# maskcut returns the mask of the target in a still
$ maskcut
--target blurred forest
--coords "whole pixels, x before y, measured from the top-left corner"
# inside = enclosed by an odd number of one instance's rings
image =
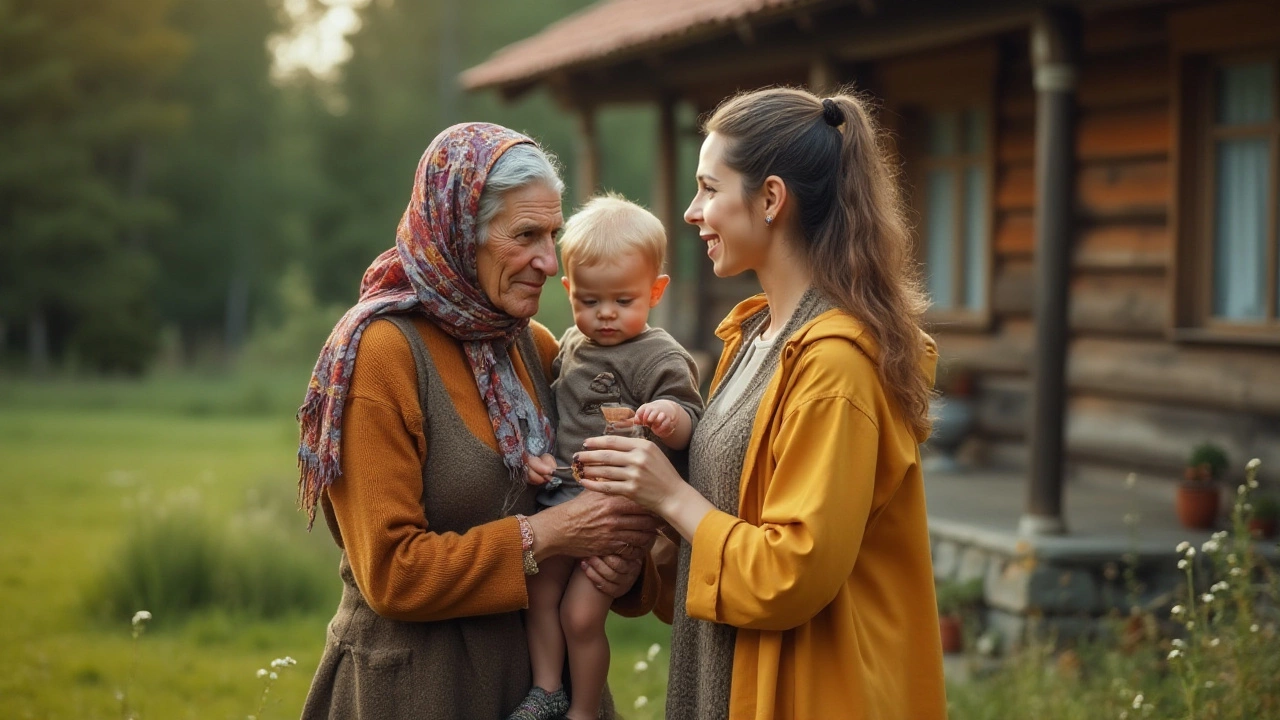
[[[304,363],[313,358],[334,320],[354,299],[362,272],[374,256],[392,244],[420,153],[439,130],[462,120],[489,120],[529,132],[562,158],[572,181],[571,123],[547,96],[534,94],[507,105],[491,94],[463,95],[456,74],[499,49],[588,4],[584,0],[0,0],[0,367],[22,374],[140,374],[154,367],[228,366],[249,355],[273,363]],[[649,111],[623,109],[601,114],[606,185],[647,202],[653,126]],[[335,5],[353,8],[360,22],[346,38],[350,57],[329,72],[280,71],[272,49],[318,22]]]

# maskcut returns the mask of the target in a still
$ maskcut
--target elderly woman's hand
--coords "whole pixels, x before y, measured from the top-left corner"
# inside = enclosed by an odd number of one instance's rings
[[[546,453],[540,456],[526,455],[526,482],[531,485],[538,486],[544,485],[550,481],[557,465],[554,456]]]
[[[641,556],[656,539],[658,519],[633,502],[621,497],[610,497],[594,492],[583,492],[578,497],[529,517],[529,522],[535,538],[534,553],[537,559],[557,555],[584,557],[620,554],[630,558]]]
[[[579,565],[588,579],[601,591],[616,599],[630,591],[643,569],[644,561],[640,558],[631,559],[617,555],[587,558],[580,561]]]

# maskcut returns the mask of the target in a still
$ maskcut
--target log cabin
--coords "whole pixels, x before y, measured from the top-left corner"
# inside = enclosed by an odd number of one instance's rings
[[[892,132],[915,228],[915,247],[932,303],[927,319],[948,373],[972,376],[977,419],[971,438],[982,464],[1020,471],[1027,482],[1023,532],[1062,533],[1063,474],[1141,472],[1176,480],[1192,446],[1207,439],[1225,447],[1237,472],[1250,457],[1262,458],[1265,481],[1280,478],[1280,6],[1276,0],[1082,0],[1052,3],[1010,0],[603,0],[499,51],[461,76],[463,87],[515,98],[535,88],[548,89],[577,124],[576,188],[581,199],[599,186],[600,143],[628,141],[598,136],[596,114],[611,105],[646,104],[656,109],[653,208],[666,225],[673,244],[675,305],[697,311],[669,314],[663,321],[688,347],[719,353],[712,329],[734,303],[756,290],[750,278],[713,282],[705,257],[679,248],[696,245],[681,216],[699,141],[695,120],[737,91],[772,85],[804,85],[822,94],[846,86],[875,97],[881,123]]]

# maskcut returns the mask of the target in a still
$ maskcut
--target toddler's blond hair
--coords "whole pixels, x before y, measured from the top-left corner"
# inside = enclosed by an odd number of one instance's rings
[[[618,194],[610,193],[590,200],[566,222],[560,241],[561,255],[566,272],[575,266],[600,264],[629,251],[639,253],[641,257],[650,262],[657,273],[661,273],[665,259],[666,239],[663,224],[648,210]]]

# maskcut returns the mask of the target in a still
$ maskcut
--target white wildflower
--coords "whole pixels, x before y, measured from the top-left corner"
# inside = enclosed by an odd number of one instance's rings
[[[1256,489],[1260,486],[1257,480],[1253,478],[1247,479],[1247,484],[1250,489]]]
[[[277,679],[278,679],[278,674],[273,671],[269,673],[269,678],[273,681]]]
[[[1185,608],[1181,605],[1175,605],[1170,610],[1171,614],[1175,616],[1180,615],[1185,612]]]
[[[1183,541],[1176,546],[1176,552],[1180,553],[1184,553],[1192,547],[1189,542]]]
[[[1261,463],[1260,458],[1253,458],[1246,464],[1245,469],[1247,471],[1253,471],[1260,467]]]
[[[1169,660],[1174,660],[1182,655],[1182,651],[1178,649],[1174,649],[1169,652],[1168,657]]]
[[[1216,531],[1211,536],[1212,539],[1220,541],[1226,539],[1229,534],[1225,531]]]
[[[1185,647],[1185,641],[1178,638],[1176,638],[1171,641],[1171,645],[1176,648],[1181,648]]]
[[[1213,592],[1227,591],[1230,587],[1226,581],[1220,581],[1209,589]]]
[[[256,675],[259,679],[264,678],[268,675],[268,671],[264,668],[258,670]]]
[[[648,697],[641,695],[635,699],[633,704],[635,709],[640,709],[648,705]]]
[[[657,643],[653,643],[649,648],[647,652],[647,658],[651,663],[659,655],[661,651],[661,646]]]
[[[1255,623],[1256,624],[1251,624],[1250,628],[1249,628],[1251,633],[1258,633],[1260,628],[1259,625]]]
[[[1204,684],[1204,688],[1207,689],[1212,689],[1215,685],[1214,681],[1210,680],[1206,680]]]
[[[1196,553],[1196,549],[1193,547],[1188,547],[1185,552],[1186,558],[1191,558],[1195,557]]]
[[[1119,720],[1127,720],[1128,716],[1128,711],[1126,710],[1121,712],[1119,715]]]
[[[1141,708],[1143,703],[1144,697],[1142,693],[1138,693],[1135,697],[1132,704],[1133,709],[1137,710]]]
[[[1234,567],[1229,570],[1229,574],[1234,577],[1238,577],[1243,575],[1244,573],[1243,569],[1239,567]]]
[[[296,665],[296,660],[288,656],[287,657],[274,659],[271,663],[271,667],[273,668],[288,667],[286,666]]]
[[[1232,565],[1236,565],[1238,562],[1238,556],[1234,553],[1230,553],[1227,557],[1227,562]]]
[[[634,671],[638,673],[643,672],[647,670],[649,666],[647,662],[643,660],[635,662]]]
[[[132,619],[132,626],[136,628],[142,624],[152,619],[152,615],[149,611],[141,610],[136,612]]]
[[[1202,546],[1202,551],[1208,553],[1212,553],[1218,551],[1220,547],[1218,541],[1212,539],[1205,542]]]
[[[1191,630],[1195,628],[1195,622],[1193,621],[1187,621],[1186,626],[1187,630]]]
[[[1182,570],[1186,569],[1188,565],[1188,561],[1184,559],[1180,559],[1177,564],[1178,569]]]
[[[1213,602],[1215,598],[1214,594],[1210,593],[1206,593],[1201,596],[1202,602],[1208,604]]]
[[[1218,647],[1220,643],[1220,638],[1212,638],[1209,643],[1210,647]]]
[[[1237,489],[1237,494],[1240,496],[1244,496],[1248,492],[1248,488],[1244,484],[1240,484]]]

